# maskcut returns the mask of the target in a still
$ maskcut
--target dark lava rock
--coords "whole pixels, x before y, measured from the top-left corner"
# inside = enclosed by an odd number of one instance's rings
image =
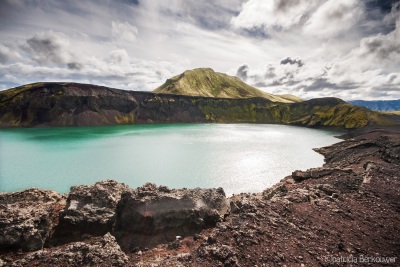
[[[126,185],[112,180],[106,180],[90,185],[73,186],[68,196],[67,205],[60,215],[60,222],[48,245],[52,246],[58,244],[63,244],[67,242],[80,241],[89,236],[101,236],[112,231],[112,227],[114,223],[116,207],[122,193],[130,188]]]
[[[188,236],[198,232],[205,228],[215,226],[216,223],[223,220],[225,214],[229,213],[229,206],[222,188],[216,189],[191,189],[165,190],[165,188],[158,188],[153,184],[148,184],[135,190],[127,191],[122,195],[120,203],[118,204],[115,228],[115,235],[123,250],[129,250],[134,247],[139,246],[153,246],[160,243],[167,243],[175,240],[176,236]]]
[[[63,197],[53,192],[34,189],[16,193],[0,193],[0,259],[0,266],[200,266],[204,267],[227,266],[348,266],[347,262],[336,264],[333,260],[342,257],[359,260],[363,257],[391,258],[393,267],[397,264],[400,245],[400,157],[400,132],[378,130],[317,150],[325,156],[325,164],[320,168],[296,172],[262,193],[235,195],[227,200],[222,189],[171,190],[166,187],[157,187],[153,184],[146,184],[135,191],[113,181],[102,182],[95,185],[74,187],[68,199],[68,205],[60,218],[64,222],[57,227],[59,237],[64,224],[66,236],[85,240],[31,253],[14,252],[7,249],[35,250],[42,247],[57,222],[59,210],[63,209]],[[117,238],[120,248],[112,236],[92,237],[108,229]],[[128,262],[121,250],[130,251]],[[226,216],[230,206],[233,212]]]
[[[26,254],[21,258],[9,263],[7,266],[11,266],[15,267],[26,266],[32,267],[37,266],[64,266],[62,267],[71,266],[126,266],[128,262],[128,258],[121,250],[115,239],[111,234],[108,233],[102,237],[97,237],[87,242],[77,242],[54,248],[50,248],[35,252]]]
[[[52,232],[57,223],[59,212],[65,205],[65,198],[56,192],[48,190],[41,190],[33,188],[24,191],[12,193],[0,193],[0,250],[14,250],[21,249],[24,251],[33,251],[42,249],[45,242]]]
[[[213,237],[214,244],[204,243],[191,253],[191,266],[227,266],[234,264],[242,266],[348,266],[349,262],[332,262],[336,259],[350,258],[360,261],[362,257],[387,257],[392,261],[384,266],[397,266],[400,244],[400,189],[400,162],[399,158],[400,140],[400,132],[379,130],[316,150],[325,156],[325,166],[304,171],[296,171],[274,186],[257,195],[243,194],[229,198],[233,212],[208,235]],[[357,262],[362,266],[370,264]],[[231,249],[221,248],[228,245]]]
[[[232,247],[225,245],[208,245],[206,246],[200,246],[196,253],[198,257],[203,258],[210,258],[217,262],[217,266],[221,265],[222,266],[239,266],[238,264],[238,260],[236,256],[237,254]],[[220,264],[222,263],[223,265]]]

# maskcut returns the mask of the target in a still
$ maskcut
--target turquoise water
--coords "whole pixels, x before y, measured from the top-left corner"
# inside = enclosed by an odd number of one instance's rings
[[[304,169],[323,165],[323,157],[311,149],[335,143],[339,140],[333,137],[337,132],[278,125],[236,124],[181,124],[179,125],[140,125],[70,128],[0,129],[0,191],[15,191],[35,187],[55,190],[65,194],[71,185],[92,184],[103,179],[113,179],[127,184],[134,188],[148,182],[169,186],[170,188],[223,187],[228,195],[241,192],[259,192],[276,183],[296,169]]]

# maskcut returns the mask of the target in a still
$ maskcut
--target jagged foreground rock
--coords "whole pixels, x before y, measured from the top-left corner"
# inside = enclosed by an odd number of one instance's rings
[[[324,166],[306,171],[296,171],[273,187],[258,194],[240,194],[230,198],[231,214],[212,231],[203,231],[200,242],[190,237],[180,241],[180,248],[170,249],[165,245],[130,258],[138,263],[146,263],[136,266],[398,266],[400,259],[400,167],[400,132],[376,131],[317,150],[327,158]]]
[[[121,251],[129,252],[133,249],[142,249],[146,247],[174,241],[178,235],[183,237],[197,233],[206,228],[213,227],[229,213],[229,206],[223,189],[189,189],[171,190],[164,186],[158,187],[153,184],[147,184],[134,190],[125,185],[111,180],[107,180],[89,186],[85,185],[72,187],[67,199],[56,192],[45,190],[31,189],[15,193],[1,193],[0,198],[1,211],[0,216],[0,247],[2,252],[10,252],[11,258],[4,257],[3,262],[11,263],[17,257],[16,266],[31,266],[37,263],[47,264],[58,266],[71,265],[75,266],[104,264],[108,266],[120,265],[126,263],[125,254]],[[49,248],[37,253],[15,256],[12,251],[38,251],[45,246]],[[118,244],[110,233],[118,238]]]
[[[222,221],[225,215],[229,213],[229,205],[222,188],[216,189],[198,189],[189,190],[185,189],[175,190],[170,190],[165,187],[161,187],[157,188],[154,184],[148,184],[143,187],[125,192],[122,196],[121,200],[118,205],[115,227],[115,234],[124,251],[128,251],[136,248],[152,246],[162,243],[173,242],[177,236],[190,236],[201,231],[203,229],[215,226],[217,222]]]
[[[1,239],[0,266],[205,266],[318,266],[330,266],[369,265],[365,261],[374,262],[369,266],[398,266],[400,256],[400,132],[375,131],[317,150],[325,156],[326,162],[323,167],[302,171],[296,171],[273,187],[258,194],[241,194],[229,198],[231,214],[224,217],[228,204],[222,189],[171,190],[150,184],[134,190],[112,181],[106,181],[90,186],[73,187],[64,209],[59,207],[65,198],[51,191],[34,190],[0,195],[1,215],[0,233],[14,233],[26,239],[13,239],[11,234],[2,234]],[[46,240],[51,240],[57,233],[57,224],[71,227],[67,232],[80,241],[64,244],[34,252],[21,253],[5,250],[10,249],[38,250]],[[111,229],[109,234],[98,234],[81,225],[89,222],[92,227],[105,231]],[[28,233],[42,232],[40,246],[26,244],[38,244],[36,235]],[[22,219],[31,223],[23,227]],[[79,226],[76,233],[72,230],[74,225]],[[38,218],[44,218],[45,228]],[[54,219],[60,214],[60,222]],[[183,238],[173,237],[179,233]],[[215,224],[215,228],[206,228]]]
[[[58,213],[65,205],[65,198],[56,192],[48,190],[29,189],[22,192],[10,193],[0,193],[0,250],[13,249],[21,249],[24,251],[33,251],[42,249],[46,240],[52,233],[58,222]]]
[[[123,192],[130,188],[125,185],[112,180],[108,180],[88,186],[87,185],[75,186],[72,187],[67,199],[67,203],[65,208],[60,214],[60,221],[56,228],[54,233],[49,239],[47,243],[51,246],[59,244],[64,244],[68,242],[79,241],[90,235],[95,236],[101,236],[112,231],[115,220],[115,215],[117,204],[120,199]]]
[[[129,262],[128,258],[121,250],[115,239],[111,234],[108,233],[102,237],[98,237],[86,240],[83,242],[75,242],[62,246],[38,251],[25,254],[20,258],[11,263],[6,263],[14,267],[25,266],[36,267],[47,266],[102,266],[106,267],[111,266],[126,266]]]

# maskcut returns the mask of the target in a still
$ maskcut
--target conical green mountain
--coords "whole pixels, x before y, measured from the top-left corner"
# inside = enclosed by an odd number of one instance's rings
[[[215,72],[210,68],[197,68],[199,69],[188,70],[181,74],[169,79],[162,85],[153,91],[155,93],[160,93],[180,95],[226,98],[235,98],[233,99],[245,98],[260,97],[265,98],[274,102],[289,103],[299,102],[303,101],[302,99],[291,95],[275,95],[264,92],[245,83],[243,81],[236,77],[221,73]]]

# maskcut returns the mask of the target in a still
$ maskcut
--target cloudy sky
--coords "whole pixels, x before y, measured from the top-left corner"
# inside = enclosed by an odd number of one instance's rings
[[[189,69],[200,67],[211,67],[216,71],[238,76],[249,84],[271,93],[289,93],[306,98],[334,96],[347,100],[356,99],[400,99],[400,0],[183,0],[0,0],[0,90],[36,81],[69,81],[91,83],[132,90],[153,90],[168,78]]]

